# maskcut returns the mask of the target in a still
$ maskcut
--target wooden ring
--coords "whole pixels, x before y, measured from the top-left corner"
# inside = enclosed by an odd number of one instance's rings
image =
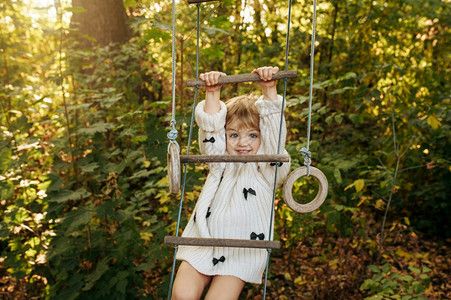
[[[327,197],[328,189],[328,182],[326,177],[319,169],[310,166],[310,174],[318,180],[319,186],[318,194],[316,196],[312,201],[306,204],[301,204],[294,201],[292,194],[292,189],[295,181],[301,177],[307,175],[307,168],[304,166],[297,169],[290,173],[285,182],[283,188],[283,196],[286,203],[293,211],[300,213],[308,213],[313,211],[319,208]]]
[[[172,142],[169,144],[168,151],[167,159],[168,165],[168,179],[169,189],[170,193],[174,194],[178,194],[178,193],[180,189],[180,159],[179,148],[177,144]]]

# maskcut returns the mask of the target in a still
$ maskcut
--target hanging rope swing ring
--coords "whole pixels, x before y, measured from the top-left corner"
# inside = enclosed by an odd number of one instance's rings
[[[167,159],[168,165],[168,179],[169,189],[170,193],[174,194],[178,194],[178,193],[180,189],[180,160],[179,147],[177,143],[172,142],[169,144],[168,151]]]
[[[314,167],[310,166],[310,174],[318,180],[319,188],[318,193],[314,199],[310,202],[305,204],[301,204],[297,202],[293,199],[292,192],[293,186],[296,181],[300,178],[307,175],[308,171],[307,167],[304,166],[296,169],[290,173],[285,182],[283,188],[283,197],[287,205],[294,211],[298,213],[308,213],[313,211],[319,208],[327,197],[328,189],[328,182],[326,176],[322,172],[322,171]]]

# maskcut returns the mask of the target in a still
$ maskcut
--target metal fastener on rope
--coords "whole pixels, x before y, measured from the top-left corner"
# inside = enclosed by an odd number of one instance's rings
[[[303,147],[300,151],[303,156],[304,154],[304,164],[307,168],[307,176],[311,175],[310,174],[311,155],[311,151]]]

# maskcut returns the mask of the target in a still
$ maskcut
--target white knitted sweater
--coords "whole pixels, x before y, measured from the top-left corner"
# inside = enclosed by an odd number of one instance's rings
[[[275,164],[265,163],[209,163],[209,173],[192,215],[182,235],[184,237],[242,239],[268,239],[270,227],[273,188],[275,172]],[[259,284],[266,265],[267,253],[266,249],[185,246],[180,246],[177,253],[177,259],[186,261],[202,274],[209,275],[233,275],[244,281]],[[226,139],[225,132],[226,106],[222,101],[220,111],[214,114],[208,114],[204,112],[204,100],[196,108],[196,121],[199,127],[199,141],[201,154],[218,155],[226,154]],[[277,100],[269,101],[259,98],[256,103],[260,116],[261,144],[257,154],[277,154],[282,97],[278,96]],[[283,163],[278,172],[278,185],[284,180],[290,169],[290,163]],[[287,154],[285,149],[286,131],[285,119],[282,123],[281,154]]]

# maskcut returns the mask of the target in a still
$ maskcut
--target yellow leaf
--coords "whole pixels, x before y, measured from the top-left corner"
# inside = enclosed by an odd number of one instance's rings
[[[301,277],[297,277],[296,279],[295,277],[294,283],[297,285],[303,285],[307,283],[307,281],[302,279]]]
[[[407,252],[406,252],[400,248],[396,251],[396,254],[401,257],[408,258],[406,259],[410,259],[414,256],[413,255]]]
[[[330,261],[329,260],[329,265],[333,270],[337,269],[338,259],[334,259]]]
[[[365,181],[363,179],[359,179],[355,181],[354,180],[354,184],[356,191],[357,192],[358,192],[362,190],[365,184]]]
[[[355,182],[349,185],[344,188],[344,191],[348,190],[348,189],[353,187],[355,184]],[[451,171],[451,166],[450,169]]]
[[[404,221],[406,225],[410,226],[410,221],[408,217],[404,217]]]
[[[428,126],[429,125],[434,129],[436,129],[441,126],[441,122],[435,118],[435,117],[431,115],[431,117],[430,115],[427,119]]]
[[[380,199],[376,201],[375,207],[376,209],[381,210],[384,208],[385,204],[386,203],[382,200]]]
[[[284,278],[287,280],[291,280],[290,281],[292,280],[291,274],[287,272],[284,274]]]
[[[357,204],[357,208],[358,207],[362,204],[367,200],[371,200],[371,197],[363,196],[361,196],[360,199],[359,203]]]

